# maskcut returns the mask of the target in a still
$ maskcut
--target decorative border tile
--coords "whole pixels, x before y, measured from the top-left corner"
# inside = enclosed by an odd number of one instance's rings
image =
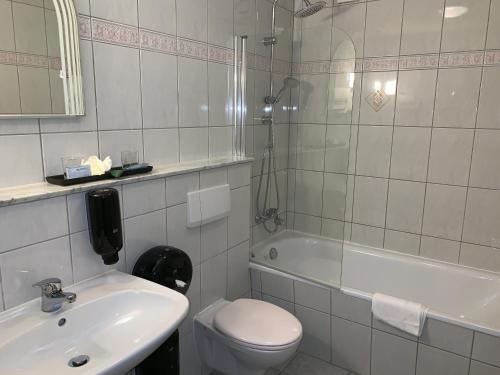
[[[90,17],[80,16],[78,18],[79,32],[80,38],[89,40],[92,38],[91,23]]]
[[[346,60],[334,60],[331,62],[329,72],[332,73],[349,73],[354,71],[356,67],[356,60],[354,59],[350,59]]]
[[[205,43],[192,40],[185,39],[178,37],[177,40],[177,49],[179,56],[184,56],[193,58],[198,59],[207,60],[208,54],[208,45]]]
[[[61,58],[57,57],[49,57],[48,60],[49,65],[49,69],[56,70],[61,70],[62,67]]]
[[[487,65],[496,65],[500,64],[500,50],[489,50],[491,51],[486,51],[484,60],[484,64]]]
[[[48,68],[49,66],[49,57],[45,56],[26,54],[17,53],[16,60],[17,58],[17,65],[34,67],[43,68]]]
[[[16,52],[4,51],[0,51],[0,64],[15,65],[17,64]]]
[[[113,23],[92,18],[91,20],[92,30],[92,39],[98,41],[113,43],[133,47],[139,47],[139,37],[138,28],[136,28],[120,24]]]
[[[148,49],[173,54],[177,54],[177,38],[171,35],[158,33],[150,31],[144,30],[139,30],[140,42],[140,47],[144,49]]]
[[[228,65],[234,65],[234,55],[233,50],[226,48],[218,46],[208,45],[208,60],[211,61],[221,63]]]
[[[439,54],[432,54],[430,55],[418,55],[400,56],[399,61],[399,69],[402,70],[425,69],[429,69],[438,68],[439,62]]]
[[[484,51],[474,51],[472,52],[446,53],[441,53],[439,61],[439,67],[443,68],[450,67],[458,67],[479,66],[483,65],[484,59]]]
[[[363,60],[363,71],[391,71],[398,70],[399,64],[399,57],[384,57],[380,58],[367,58]]]

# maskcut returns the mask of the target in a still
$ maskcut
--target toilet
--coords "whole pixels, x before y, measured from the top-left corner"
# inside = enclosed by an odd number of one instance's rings
[[[238,299],[233,302],[220,299],[194,317],[194,335],[200,359],[207,368],[229,375],[262,375],[270,368],[284,363],[292,357],[297,350],[302,338],[302,327],[300,322],[289,312],[277,306],[263,301],[250,299]]]

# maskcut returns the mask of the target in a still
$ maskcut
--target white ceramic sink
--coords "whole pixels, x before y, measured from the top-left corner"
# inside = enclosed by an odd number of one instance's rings
[[[65,304],[60,311],[53,313],[45,313],[41,311],[39,298],[0,314],[0,374],[75,374],[80,375],[113,374],[122,375],[138,364],[156,349],[179,325],[188,313],[189,302],[183,295],[162,286],[137,277],[115,271],[111,271],[103,275],[75,285],[63,290],[77,293],[77,300],[72,304]],[[90,359],[87,364],[80,367],[68,367],[69,360],[78,355],[88,355]],[[58,323],[63,318],[67,321],[60,327]]]

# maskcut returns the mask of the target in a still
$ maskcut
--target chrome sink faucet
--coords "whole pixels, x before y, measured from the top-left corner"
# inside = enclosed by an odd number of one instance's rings
[[[67,293],[62,291],[61,279],[56,278],[49,278],[33,284],[33,287],[41,287],[41,295],[42,301],[41,306],[41,310],[48,313],[57,311],[61,308],[64,303],[72,303],[76,301],[76,293]]]

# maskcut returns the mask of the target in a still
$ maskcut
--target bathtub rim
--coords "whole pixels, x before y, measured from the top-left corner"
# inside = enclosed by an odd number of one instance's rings
[[[391,250],[377,248],[355,243],[348,241],[342,241],[295,231],[287,230],[289,232],[306,235],[307,236],[334,242],[342,242],[342,258],[341,262],[343,263],[344,251],[352,251],[360,253],[367,253],[371,255],[382,255],[416,261],[420,263],[424,263],[437,264],[462,270],[466,272],[477,272],[499,278],[500,273],[468,266],[399,252]],[[316,286],[325,289],[336,289],[349,296],[355,297],[372,303],[373,293],[342,285],[344,268],[342,263],[340,282],[334,284],[291,272],[282,270],[269,264],[260,264],[250,257],[249,268],[270,273],[297,281]],[[497,329],[488,325],[429,308],[427,317],[433,319],[475,331],[500,338],[500,327]],[[271,237],[252,246],[251,250],[256,247],[271,243],[277,235]]]

